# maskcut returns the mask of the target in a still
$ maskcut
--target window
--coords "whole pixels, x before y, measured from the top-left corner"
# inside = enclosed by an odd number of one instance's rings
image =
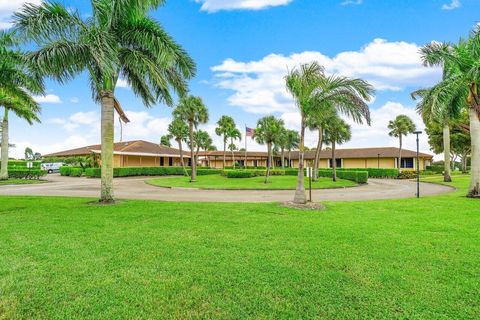
[[[170,167],[173,166],[173,159],[171,156],[169,159],[169,165]]]
[[[160,166],[163,167],[164,165],[164,158],[162,157],[160,157]]]
[[[401,168],[413,169],[414,167],[414,159],[412,158],[402,158],[401,163]]]
[[[336,166],[337,168],[341,168],[342,167],[342,163],[341,159],[336,159]],[[329,159],[329,164],[330,168],[333,168],[333,163],[332,159]]]

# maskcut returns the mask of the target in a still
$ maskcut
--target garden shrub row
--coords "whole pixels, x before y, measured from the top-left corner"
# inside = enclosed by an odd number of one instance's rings
[[[128,168],[114,168],[114,177],[144,176],[165,176],[174,175],[180,176],[185,175],[185,170],[181,167],[132,167]],[[88,177],[97,178],[101,177],[101,168],[87,168],[85,171],[85,175]],[[212,175],[219,174],[223,171],[219,169],[205,169],[197,169],[197,175]],[[191,169],[187,169],[187,173],[191,175]]]
[[[9,170],[22,169],[27,169],[27,161],[28,163],[29,161],[19,160],[9,160],[8,163],[8,168]],[[32,163],[32,169],[40,169],[41,165],[41,161],[31,161]]]
[[[337,170],[336,175],[337,173],[337,178],[353,181],[360,184],[364,184],[368,182],[369,175],[368,171],[362,170],[364,171],[344,170]],[[332,178],[333,176],[333,170],[331,169],[320,169],[317,174],[321,177],[327,177]]]
[[[84,169],[80,167],[63,166],[59,168],[60,175],[65,176],[80,177],[83,175],[84,171]]]
[[[347,171],[364,171],[368,172],[368,177],[371,178],[387,178],[394,179],[398,177],[399,175],[399,170],[397,169],[381,168],[339,168],[336,170]]]
[[[16,179],[33,179],[37,180],[47,175],[47,171],[38,169],[9,169],[8,173],[9,177],[9,178]]]
[[[442,165],[429,165],[431,166],[426,166],[426,170],[428,171],[432,171],[438,174],[442,174],[444,170],[444,166]]]

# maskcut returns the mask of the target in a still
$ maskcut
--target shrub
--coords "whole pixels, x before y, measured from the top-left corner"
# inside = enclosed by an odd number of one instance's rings
[[[82,168],[76,168],[72,167],[71,169],[70,167],[70,174],[68,174],[72,177],[81,177],[83,175],[84,171]]]
[[[403,171],[398,175],[398,179],[413,179],[417,177],[417,172],[415,171]]]
[[[444,170],[444,166],[442,165],[430,165],[432,166],[428,166],[427,165],[426,170],[431,171],[432,171],[438,174],[442,174]]]
[[[398,169],[376,168],[338,168],[339,171],[364,171],[368,172],[369,179],[370,178],[388,178],[393,179],[397,178],[399,174],[399,170]]]
[[[226,170],[224,175],[228,178],[251,178],[257,176],[255,171],[251,170],[228,170],[227,172]]]
[[[129,167],[125,168],[114,168],[114,177],[144,176],[163,176],[174,175],[181,176],[185,174],[185,173],[182,167]],[[87,168],[85,171],[85,175],[88,177],[97,178],[101,177],[101,168]],[[220,174],[222,171],[218,169],[197,169],[197,175],[207,175]],[[191,174],[191,169],[187,169],[188,174]]]
[[[8,171],[9,177],[9,178],[18,179],[39,179],[42,177],[47,175],[47,171],[38,169],[12,169]]]
[[[70,174],[72,167],[67,166],[63,166],[59,168],[60,175],[63,176],[70,176]]]
[[[41,161],[34,161],[14,160],[9,160],[7,166],[9,170],[22,169],[27,169],[27,164],[28,162],[32,162],[32,169],[40,169],[41,163]]]
[[[364,171],[360,171],[346,170],[341,169],[337,170],[337,177],[341,179],[350,180],[360,184],[363,184],[368,182],[369,175],[368,171],[362,170]],[[327,177],[332,178],[333,176],[333,170],[331,169],[320,169],[318,173],[320,177]]]

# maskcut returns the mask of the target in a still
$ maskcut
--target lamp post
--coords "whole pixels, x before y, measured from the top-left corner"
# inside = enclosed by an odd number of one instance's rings
[[[416,156],[417,175],[417,198],[421,197],[420,196],[420,177],[419,158],[419,135],[422,134],[422,131],[415,131],[414,133],[416,136],[417,151]]]

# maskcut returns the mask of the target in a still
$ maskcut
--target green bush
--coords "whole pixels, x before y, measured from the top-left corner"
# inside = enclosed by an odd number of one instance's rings
[[[144,176],[164,176],[175,175],[179,176],[186,175],[182,167],[131,167],[129,168],[114,168],[114,177]],[[87,168],[85,171],[85,175],[88,177],[97,178],[101,177],[101,168]],[[197,169],[197,175],[207,175],[220,174],[222,171],[218,169]],[[191,174],[191,169],[187,169],[188,174]]]
[[[68,174],[72,177],[81,177],[83,175],[84,171],[82,168],[76,168],[72,167],[71,169],[70,167],[70,174]]]
[[[413,179],[417,177],[417,172],[415,171],[403,171],[398,175],[398,179]]]
[[[256,177],[257,175],[255,171],[251,170],[228,170],[227,172],[226,170],[224,175],[228,178],[249,178]]]
[[[12,169],[8,171],[9,178],[16,179],[39,179],[47,175],[47,171],[38,169]]]
[[[261,169],[266,169],[266,167],[264,166],[252,167],[254,166],[247,166],[246,168],[241,166],[236,165],[235,169],[241,169],[245,170],[245,169],[249,170],[252,169],[250,170]],[[233,166],[227,166],[226,165],[225,170],[229,170],[233,169]]]
[[[72,167],[67,166],[63,166],[59,168],[60,175],[63,176],[70,176],[70,174]]]
[[[360,171],[346,170],[340,169],[338,170],[337,171],[337,177],[341,179],[350,180],[358,183],[361,184],[367,183],[368,181],[369,176],[368,171],[362,170],[364,171]],[[331,169],[320,169],[318,173],[320,178],[321,177],[325,177],[332,178],[333,176],[333,170]]]
[[[8,168],[9,170],[22,169],[27,169],[27,162],[32,162],[32,169],[40,169],[41,165],[41,161],[34,161],[14,160],[9,160],[8,163]]]
[[[438,174],[442,174],[444,170],[444,166],[442,165],[429,165],[431,166],[426,166],[426,170],[431,171],[432,171]]]
[[[393,179],[397,178],[399,174],[399,170],[398,169],[378,168],[338,168],[338,170],[345,171],[367,171],[368,173],[368,177],[371,178],[388,178]]]

